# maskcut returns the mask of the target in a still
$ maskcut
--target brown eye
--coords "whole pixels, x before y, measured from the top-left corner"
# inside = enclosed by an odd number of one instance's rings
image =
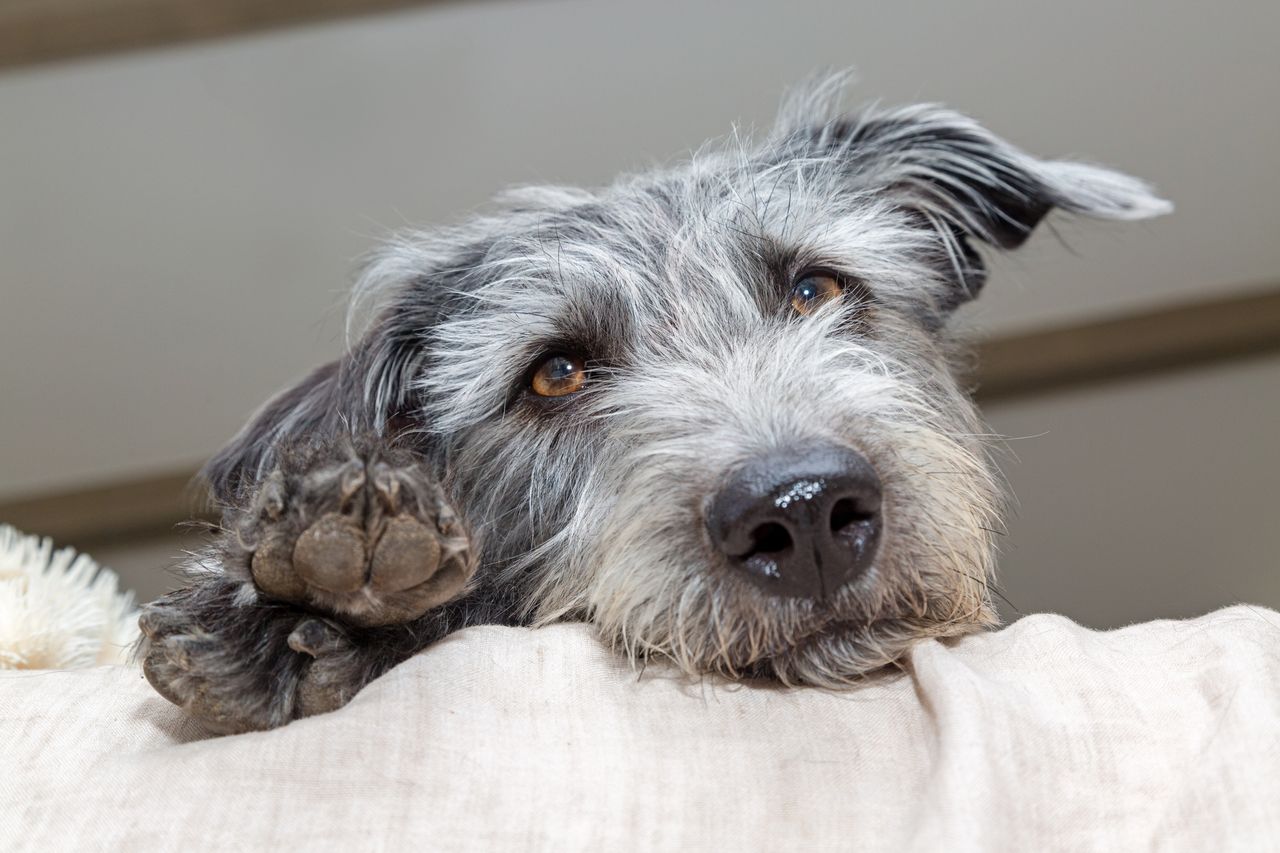
[[[806,273],[796,281],[790,293],[790,301],[793,308],[802,315],[810,314],[823,304],[839,296],[843,289],[841,284],[832,274],[820,273]]]
[[[559,397],[569,395],[581,390],[585,383],[585,366],[582,360],[574,357],[562,355],[555,355],[547,358],[539,364],[531,378],[531,388],[537,395],[545,397]]]

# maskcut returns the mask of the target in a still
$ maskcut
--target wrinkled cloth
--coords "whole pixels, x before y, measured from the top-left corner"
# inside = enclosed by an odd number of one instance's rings
[[[212,738],[151,690],[135,667],[0,674],[0,850],[401,850],[1005,850],[1275,849],[1280,843],[1280,613],[1240,605],[1189,621],[1162,621],[1097,633],[1054,615],[1031,615],[998,632],[917,644],[900,671],[843,692],[686,679],[651,663],[641,674],[601,645],[587,626],[565,625],[534,630],[488,627],[457,633],[374,682],[343,709],[268,732]]]

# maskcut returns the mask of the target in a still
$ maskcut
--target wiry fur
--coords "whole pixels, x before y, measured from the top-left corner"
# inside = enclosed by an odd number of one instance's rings
[[[357,288],[358,303],[375,318],[349,354],[270,403],[206,469],[216,493],[234,507],[281,463],[278,449],[301,437],[372,433],[415,454],[437,477],[470,532],[480,568],[466,595],[390,633],[357,637],[349,678],[358,685],[444,632],[479,622],[540,623],[563,619],[589,620],[609,642],[634,658],[663,657],[688,672],[773,676],[788,683],[839,686],[896,659],[916,639],[967,632],[995,621],[988,588],[1003,505],[977,413],[956,375],[964,352],[947,333],[949,314],[979,291],[986,273],[973,241],[1004,249],[1018,246],[1051,208],[1108,219],[1140,219],[1170,209],[1139,181],[1096,166],[1032,158],[959,115],[939,107],[873,108],[849,119],[837,111],[842,78],[830,78],[789,99],[772,134],[756,143],[736,134],[678,166],[623,178],[599,190],[529,187],[504,194],[493,211],[456,227],[403,235],[374,257]],[[884,533],[873,566],[855,582],[824,600],[772,597],[741,581],[711,546],[704,525],[707,503],[730,474],[752,458],[823,442],[855,448],[874,464],[884,487]],[[528,374],[541,356],[568,351],[590,359],[588,386],[570,398],[548,402],[525,391]],[[794,275],[818,266],[862,284],[810,316],[795,316],[785,298]],[[246,635],[268,607],[245,580],[239,593],[186,607],[217,608]]]

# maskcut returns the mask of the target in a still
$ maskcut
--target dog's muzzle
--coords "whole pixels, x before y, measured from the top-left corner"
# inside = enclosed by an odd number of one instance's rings
[[[706,521],[712,541],[734,568],[764,591],[780,596],[812,598],[828,597],[866,571],[874,558],[881,535],[881,482],[874,468],[860,453],[831,444],[797,451],[779,452],[752,461],[737,471],[711,500]]]

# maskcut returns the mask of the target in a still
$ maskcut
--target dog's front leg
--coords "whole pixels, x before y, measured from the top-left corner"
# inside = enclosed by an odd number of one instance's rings
[[[140,621],[144,636],[141,653],[145,675],[160,693],[217,731],[232,732],[271,728],[297,718],[341,707],[373,678],[441,636],[449,621],[440,608],[464,594],[475,567],[469,540],[434,477],[415,454],[371,440],[341,440],[278,452],[279,466],[227,510],[222,531],[211,550],[192,570],[191,585],[145,606]]]

